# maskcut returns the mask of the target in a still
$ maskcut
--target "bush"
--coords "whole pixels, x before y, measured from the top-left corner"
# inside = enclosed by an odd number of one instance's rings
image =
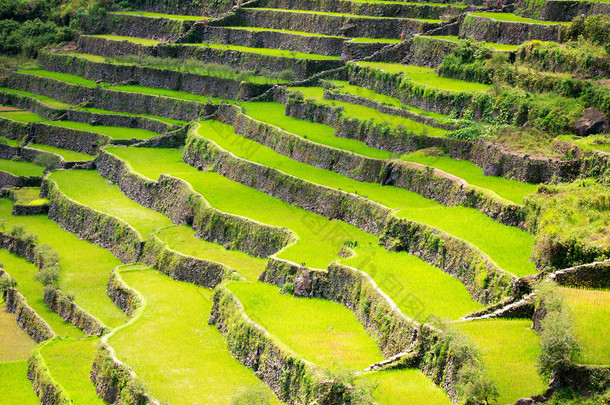
[[[61,163],[61,159],[53,154],[47,153],[41,153],[31,162],[39,166],[42,166],[49,170],[55,169],[60,167]]]
[[[481,403],[490,404],[490,401],[495,401],[500,394],[496,385],[487,375],[483,369],[472,364],[468,364],[461,368],[459,375],[459,385],[461,389],[463,400],[465,405],[477,405]]]
[[[35,279],[41,283],[45,286],[52,286],[56,285],[57,281],[59,280],[60,274],[60,270],[58,265],[51,265],[53,266],[48,266],[42,269],[35,274]]]
[[[59,265],[60,258],[58,252],[50,246],[45,244],[36,247],[34,251],[35,259],[35,264],[41,269],[46,267],[51,266]]]
[[[267,405],[272,403],[272,397],[270,393],[264,387],[258,386],[252,386],[240,392],[236,393],[233,397],[231,401],[231,405]]]
[[[1,276],[0,277],[0,297],[4,295],[4,294],[9,288],[13,288],[17,286],[17,282],[13,279],[7,274],[6,273]]]

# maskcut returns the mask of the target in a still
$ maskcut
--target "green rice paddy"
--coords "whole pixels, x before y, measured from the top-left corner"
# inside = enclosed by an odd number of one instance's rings
[[[382,125],[386,124],[395,129],[400,128],[416,134],[426,134],[432,136],[441,136],[446,135],[447,131],[417,122],[410,119],[388,114],[382,113],[375,109],[364,106],[342,101],[324,99],[324,89],[320,87],[289,87],[288,90],[301,92],[307,99],[312,99],[321,104],[339,107],[343,108],[347,117],[366,121],[371,120]]]
[[[36,342],[27,335],[18,325],[14,314],[7,312],[3,302],[0,305],[0,343],[0,362],[11,362],[28,359],[30,354],[36,345]]]
[[[47,121],[47,119],[36,114],[32,113],[28,111],[20,110],[21,111],[16,111],[0,112],[0,117],[23,123],[38,122]]]
[[[40,197],[40,188],[30,187],[27,188],[13,189],[10,193],[12,198],[16,205],[27,206],[34,206],[43,204],[49,201]]]
[[[72,162],[89,161],[94,159],[94,156],[83,153],[72,151],[66,149],[62,149],[47,145],[39,144],[29,144],[28,147],[45,151],[57,154],[61,156],[64,160],[68,162]]]
[[[39,350],[48,368],[53,379],[63,387],[74,405],[93,405],[97,404],[102,405],[107,403],[97,396],[95,387],[89,376],[91,371],[96,347],[99,339],[94,337],[83,339],[61,339],[52,341],[42,346]]]
[[[12,89],[3,87],[0,87],[0,91],[6,93],[17,94],[36,99],[52,107],[59,108],[66,108],[70,107],[70,105],[55,99],[41,95],[25,91]]]
[[[480,12],[470,12],[469,14],[477,17],[490,18],[498,21],[513,22],[526,23],[548,25],[569,25],[569,22],[558,22],[538,20],[534,19],[521,17],[511,13]]]
[[[9,229],[16,224],[23,225],[27,231],[38,235],[38,243],[50,245],[60,254],[60,261],[61,275],[58,287],[68,294],[74,294],[74,301],[91,314],[99,319],[108,326],[114,327],[124,323],[125,315],[114,304],[106,293],[106,289],[111,270],[121,263],[110,252],[83,240],[64,230],[44,215],[16,216],[11,216],[12,202],[4,198],[0,202],[0,218],[6,218],[5,228]]]
[[[223,101],[229,101],[220,98],[204,96],[182,91],[148,87],[136,85],[122,85],[120,86],[108,86],[107,89],[124,92],[144,94],[160,96],[203,103],[219,103]]]
[[[156,133],[143,129],[98,125],[93,125],[85,123],[70,121],[50,121],[45,124],[66,128],[96,133],[108,136],[113,139],[121,140],[136,139],[140,140],[149,139],[159,135]]]
[[[610,154],[610,136],[606,134],[602,134],[598,135],[592,135],[584,137],[580,137],[573,135],[562,135],[555,138],[560,141],[565,141],[573,143],[586,150],[590,150],[597,151],[605,153]]]
[[[138,231],[142,239],[146,239],[147,235],[162,227],[171,225],[170,219],[157,212],[144,207],[129,199],[120,190],[118,185],[108,184],[107,180],[94,171],[83,170],[56,171],[48,177],[56,182],[60,190],[68,197],[84,205],[121,219]]]
[[[223,211],[244,216],[271,225],[288,228],[298,235],[299,241],[277,255],[282,258],[311,267],[324,269],[331,261],[339,259],[338,252],[345,241],[357,241],[359,245],[355,249],[357,256],[342,261],[367,273],[393,298],[407,315],[422,317],[434,314],[455,319],[467,313],[482,308],[481,304],[472,300],[468,292],[461,282],[413,256],[403,253],[389,252],[377,245],[377,238],[343,222],[333,221],[283,202],[253,189],[231,181],[213,172],[200,172],[180,161],[181,152],[142,148],[113,148],[112,152],[129,163],[136,172],[153,179],[164,173],[184,179],[214,207]]]
[[[243,46],[208,43],[201,43],[193,44],[185,44],[186,45],[196,46],[204,48],[242,52],[251,53],[268,56],[272,56],[285,58],[319,60],[339,60],[340,56],[330,56],[315,54],[292,51],[288,51],[269,48],[256,48]]]
[[[432,68],[422,67],[411,65],[407,65],[395,63],[373,62],[356,62],[359,66],[374,68],[389,73],[400,73],[409,78],[415,83],[430,87],[436,88],[440,90],[455,91],[472,91],[485,92],[493,87],[490,85],[463,81],[439,76]]]
[[[497,385],[500,395],[496,403],[503,404],[514,403],[520,398],[544,393],[548,387],[538,374],[536,367],[536,359],[540,351],[538,343],[538,335],[531,328],[533,323],[529,320],[483,320],[461,324],[460,328],[469,335],[477,345],[481,348],[489,377],[493,379]]]
[[[369,16],[348,14],[342,13],[329,12],[313,11],[306,10],[286,9],[280,9],[270,8],[259,7],[249,10],[263,10],[277,12],[289,13],[310,14],[344,17],[354,19],[387,19],[387,17]],[[405,20],[415,20],[430,23],[441,23],[441,20],[429,19],[421,19],[399,18],[394,18],[392,19]],[[247,10],[249,8],[242,8]]]
[[[28,365],[26,360],[11,362],[0,362],[0,381],[3,381],[0,385],[0,398],[7,404],[34,405],[39,405],[38,397],[32,389],[31,384],[27,377],[27,373]]]
[[[516,51],[520,45],[512,45],[496,43],[488,42],[479,42],[486,45],[487,45],[496,50],[501,51]],[[429,36],[423,35],[422,37],[435,39],[439,39],[458,43],[461,39],[457,36]]]
[[[207,18],[199,16],[186,15],[182,15],[166,14],[149,12],[139,11],[125,11],[123,12],[115,12],[112,14],[123,15],[130,15],[148,17],[155,18],[159,18],[179,20],[186,21],[203,21],[207,20]]]
[[[127,41],[133,43],[150,46],[157,45],[161,43],[161,41],[149,39],[140,38],[136,37],[121,36],[111,35],[89,35],[90,37],[101,38],[109,40],[118,41]]]
[[[256,27],[227,26],[226,26],[225,29],[235,30],[239,30],[255,32],[276,32],[294,35],[309,36],[321,37],[326,38],[335,38],[347,40],[351,40],[353,42],[366,43],[364,42],[397,43],[402,42],[398,39],[393,39],[389,38],[385,39],[370,38],[358,37],[348,37],[340,36],[326,35],[315,33],[289,30],[268,28]]]
[[[44,70],[30,70],[22,69],[17,71],[17,72],[25,74],[48,78],[75,85],[87,87],[97,87],[96,82],[83,78],[79,76],[70,74],[55,72]]]
[[[261,326],[301,357],[317,365],[329,369],[345,367],[358,371],[385,358],[377,346],[349,309],[342,305],[328,300],[299,298],[279,292],[279,288],[273,285],[262,283],[232,282],[226,285],[240,300],[248,317]]]
[[[401,156],[402,160],[414,162],[433,167],[459,177],[476,186],[491,190],[500,196],[517,204],[523,204],[523,200],[524,196],[535,193],[538,189],[538,185],[530,184],[495,176],[483,176],[483,169],[471,162],[439,156],[433,156],[417,152]]]
[[[606,365],[610,364],[610,341],[607,339],[599,339],[603,336],[606,336],[610,327],[610,291],[606,290],[591,290],[568,288],[561,288],[561,290],[567,298],[567,302],[572,311],[572,319],[577,337],[582,348],[581,359],[582,364],[591,365]]]
[[[395,187],[384,187],[379,184],[356,181],[330,171],[318,169],[290,159],[262,145],[235,134],[232,127],[213,121],[203,121],[197,130],[198,134],[213,141],[238,156],[261,164],[281,170],[291,175],[333,188],[365,196],[390,208],[399,210],[397,215],[413,220],[431,225],[470,242],[483,251],[502,268],[518,276],[537,273],[535,267],[529,259],[533,250],[533,237],[524,231],[500,224],[474,209],[462,207],[447,207],[407,190]]]
[[[229,404],[234,394],[245,387],[256,386],[269,392],[268,388],[249,370],[232,357],[221,334],[215,326],[207,324],[212,306],[212,291],[192,284],[175,281],[153,269],[135,265],[121,268],[120,273],[125,283],[140,293],[147,301],[141,318],[117,332],[108,342],[116,351],[119,359],[130,365],[138,375],[151,389],[153,396],[164,403],[213,404]]]
[[[155,235],[161,240],[167,244],[169,248],[186,255],[213,261],[224,264],[233,269],[251,281],[256,281],[265,269],[267,262],[265,259],[256,258],[240,251],[234,250],[228,250],[223,246],[217,243],[208,242],[197,237],[195,231],[191,228],[187,226],[172,226],[158,231]]]
[[[44,171],[44,167],[36,165],[30,162],[22,161],[0,159],[0,171],[8,172],[16,176],[35,177],[42,177]]]
[[[450,405],[451,401],[443,391],[437,386],[419,370],[415,369],[402,369],[400,370],[392,370],[367,374],[363,377],[374,381],[377,387],[374,392],[374,397],[377,402],[384,405],[395,404],[415,404],[438,405]]]
[[[0,250],[0,262],[4,264],[4,269],[18,283],[17,288],[20,293],[24,295],[28,303],[49,325],[57,336],[84,337],[84,333],[65,321],[45,304],[43,299],[44,289],[43,285],[34,278],[39,269],[36,266],[20,256],[15,255],[5,250]]]

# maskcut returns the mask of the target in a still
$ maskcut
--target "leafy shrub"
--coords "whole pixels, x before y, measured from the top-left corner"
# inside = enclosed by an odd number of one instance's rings
[[[231,401],[231,405],[267,405],[272,403],[272,398],[270,393],[264,387],[256,385],[239,392],[234,395]]]
[[[610,42],[610,16],[599,14],[595,15],[592,15],[586,18],[582,14],[574,19],[569,27],[568,34],[571,39],[575,40],[582,38],[587,40],[594,44],[605,46]]]
[[[468,364],[461,368],[459,375],[459,384],[464,400],[464,405],[477,405],[483,402],[490,405],[490,401],[495,401],[499,395],[498,389],[495,383],[488,377],[486,373],[481,367],[477,367],[472,364]]]
[[[32,163],[36,164],[36,165],[45,167],[46,169],[50,170],[58,168],[61,164],[61,160],[56,156],[52,154],[46,153],[41,153],[34,159]]]
[[[9,288],[13,288],[17,286],[17,282],[8,275],[8,274],[4,273],[0,278],[0,298]]]
[[[39,271],[35,274],[35,279],[41,283],[45,286],[51,286],[55,285],[59,279],[60,275],[60,270],[58,265],[53,265],[51,266],[47,266]]]

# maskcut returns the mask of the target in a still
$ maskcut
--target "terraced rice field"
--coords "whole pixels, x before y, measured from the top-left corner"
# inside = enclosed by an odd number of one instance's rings
[[[106,15],[93,0],[89,11],[50,7],[59,26],[78,13],[77,41],[47,47],[39,60],[2,58],[0,122],[0,188],[12,188],[0,196],[0,265],[16,284],[2,280],[0,290],[15,287],[56,336],[38,344],[34,340],[37,318],[28,319],[22,330],[0,302],[0,404],[38,404],[37,383],[28,381],[28,359],[75,404],[103,404],[99,382],[91,378],[100,344],[118,357],[104,364],[102,376],[133,390],[134,402],[147,403],[144,393],[162,404],[323,404],[321,381],[347,396],[333,401],[339,405],[359,389],[371,405],[487,403],[465,386],[460,373],[471,366],[488,376],[499,393],[489,403],[508,404],[548,390],[537,366],[544,346],[529,316],[513,319],[477,319],[477,313],[490,313],[534,291],[533,281],[559,268],[562,260],[571,264],[607,258],[605,229],[597,230],[597,245],[548,245],[536,222],[544,213],[527,198],[540,190],[557,199],[554,187],[524,182],[558,183],[579,178],[583,167],[601,176],[607,165],[607,135],[573,136],[583,106],[605,109],[605,90],[589,77],[605,79],[603,65],[593,75],[583,63],[575,77],[519,68],[514,91],[496,75],[492,85],[456,79],[474,72],[439,73],[438,62],[451,52],[445,41],[478,59],[477,45],[446,33],[467,28],[459,14],[508,22],[539,40],[558,23],[487,11],[483,6],[367,0],[324,4],[270,1],[235,5],[234,16],[222,2],[151,3],[141,11],[132,0],[109,6]],[[561,286],[572,315],[571,323],[582,350],[578,365],[609,367],[610,292],[602,288],[587,290]],[[55,274],[49,285],[61,291],[60,306],[74,316],[69,323],[44,302],[52,290],[39,281],[46,271]],[[524,90],[539,78],[572,83],[575,95]],[[521,45],[503,45],[502,33],[482,26],[488,48],[514,53]],[[525,142],[545,144],[547,161],[528,149],[518,154],[502,130]],[[480,57],[486,70],[510,72],[515,61],[495,52],[490,60]],[[580,203],[603,218],[609,204],[605,195]],[[59,267],[49,270],[40,246],[56,251]],[[463,366],[457,359],[477,351],[482,361]],[[504,177],[486,176],[488,164],[497,162]],[[133,239],[129,258],[118,245],[127,235]],[[179,80],[166,83],[157,80],[163,70]],[[581,29],[583,38],[568,45],[579,50],[589,32]],[[63,157],[60,166],[51,166],[49,153]],[[110,402],[131,401],[125,390]],[[72,74],[84,62],[92,72]],[[426,18],[381,17],[408,13]],[[421,186],[434,171],[437,179]],[[476,130],[487,131],[482,143]],[[438,39],[417,41],[412,35]],[[308,141],[308,156],[299,150]],[[42,188],[27,183],[43,180]]]

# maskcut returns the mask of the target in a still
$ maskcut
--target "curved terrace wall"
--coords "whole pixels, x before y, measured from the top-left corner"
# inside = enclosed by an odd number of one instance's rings
[[[516,45],[519,45],[526,41],[534,39],[545,41],[551,41],[560,42],[562,32],[568,28],[559,24],[555,25],[538,24],[518,22],[500,21],[485,17],[480,17],[472,15],[467,15],[460,28],[459,37],[464,38],[471,37],[478,41]]]
[[[191,101],[159,96],[110,90],[100,87],[89,87],[79,86],[52,79],[13,72],[5,81],[5,86],[15,89],[28,91],[60,100],[68,104],[77,105],[85,103],[92,107],[112,111],[120,111],[138,114],[149,114],[186,121],[190,121],[213,113],[217,109],[215,105]]]
[[[201,195],[197,194],[185,181],[169,176],[162,175],[158,181],[150,180],[134,172],[127,163],[103,150],[97,160],[98,172],[103,176],[118,184],[124,194],[131,199],[146,207],[165,214],[175,223],[189,224],[198,232],[198,236],[206,240],[223,244],[227,248],[240,250],[258,257],[266,257],[278,251],[292,240],[292,234],[287,231],[250,220],[246,218],[221,212],[210,206]]]
[[[540,5],[530,1],[522,0],[516,3],[518,13],[526,17],[537,18],[549,21],[561,21],[570,22],[576,17],[580,15],[588,16],[601,14],[606,15],[610,15],[610,4],[598,1],[582,1],[560,0],[546,0]]]
[[[49,370],[46,365],[42,356],[40,353],[40,345],[34,351],[28,361],[27,377],[31,381],[33,390],[35,391],[42,405],[64,405],[72,402],[69,397],[67,392],[53,379]]]
[[[0,171],[0,189],[16,187],[39,187],[43,179],[39,177],[34,177],[16,176],[10,173],[4,171]]]
[[[247,83],[239,80],[219,77],[194,74],[164,69],[151,68],[134,65],[94,62],[87,59],[53,53],[41,53],[38,60],[45,70],[71,74],[84,77],[90,80],[111,83],[132,83],[148,87],[159,88],[180,91],[212,97],[239,100],[246,100],[261,95],[271,88],[270,84]]]
[[[69,198],[61,191],[53,180],[46,178],[43,182],[41,194],[50,200],[49,218],[60,225],[64,229],[86,240],[111,251],[115,256],[123,262],[128,263],[137,261],[141,253],[143,242],[138,232],[123,221],[83,205]]]
[[[17,324],[34,340],[38,343],[56,337],[48,323],[41,318],[29,305],[26,299],[19,291],[14,288],[8,288],[4,294],[5,307],[7,311],[15,315]],[[0,276],[7,273],[0,269]]]
[[[317,73],[333,69],[342,66],[343,62],[339,60],[318,60],[284,57],[245,52],[227,49],[218,49],[191,45],[175,44],[141,45],[126,41],[115,41],[97,37],[81,36],[78,42],[78,48],[80,52],[88,53],[110,57],[118,55],[142,55],[163,58],[194,59],[206,62],[229,66],[237,69],[250,71],[257,70],[264,70],[274,72],[280,72],[292,69],[297,77],[304,79]]]
[[[103,18],[87,19],[83,27],[84,33],[93,34],[110,33],[114,35],[126,36],[150,39],[170,42],[176,39],[189,30],[196,21],[177,19],[153,17],[127,14],[113,13],[107,13]]]

